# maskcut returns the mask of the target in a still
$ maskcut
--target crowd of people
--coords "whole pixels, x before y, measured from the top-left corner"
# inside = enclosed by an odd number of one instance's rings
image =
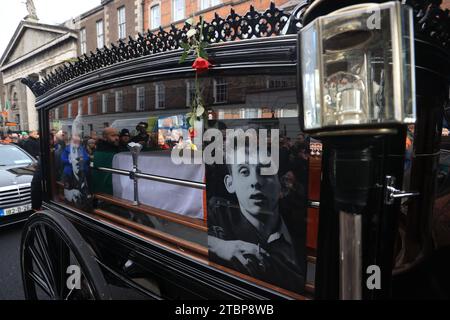
[[[21,132],[12,132],[2,135],[0,143],[7,144],[15,144],[23,149],[35,158],[39,158],[40,154],[40,149],[39,134],[37,130],[33,130],[29,132],[25,131]]]
[[[61,181],[64,185],[65,198],[69,201],[81,205],[87,202],[85,198],[90,193],[94,192],[98,193],[113,194],[112,182],[112,177],[111,173],[98,170],[92,171],[91,167],[97,168],[102,167],[110,168],[114,157],[117,153],[128,151],[128,144],[131,142],[142,144],[144,150],[157,150],[157,139],[147,132],[148,128],[148,124],[144,122],[140,122],[136,127],[136,134],[132,135],[129,129],[123,129],[119,131],[117,128],[109,127],[104,128],[100,136],[93,130],[88,136],[74,130],[69,134],[63,130],[58,131],[54,130],[51,131],[51,140],[55,165],[56,180]],[[95,173],[95,179],[92,178]]]

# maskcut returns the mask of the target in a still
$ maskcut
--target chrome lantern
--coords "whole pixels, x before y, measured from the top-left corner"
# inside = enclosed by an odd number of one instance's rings
[[[347,7],[316,19],[302,29],[299,40],[300,64],[300,72],[303,102],[303,127],[306,132],[332,133],[333,131],[347,129],[352,130],[366,128],[384,128],[389,125],[414,123],[416,119],[415,94],[413,17],[411,8],[398,2],[389,2],[381,4],[362,4]]]

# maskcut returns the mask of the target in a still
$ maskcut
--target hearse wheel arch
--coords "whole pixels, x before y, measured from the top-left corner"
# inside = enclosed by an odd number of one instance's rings
[[[95,253],[68,219],[60,214],[49,211],[42,211],[32,215],[24,226],[21,243],[21,267],[25,298],[29,300],[39,300],[43,295],[46,299],[57,300],[110,300],[111,297],[108,286],[101,271],[100,267],[95,258]]]

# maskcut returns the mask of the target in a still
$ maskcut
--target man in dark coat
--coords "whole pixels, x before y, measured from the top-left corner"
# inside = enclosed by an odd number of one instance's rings
[[[38,158],[40,154],[40,147],[39,136],[38,131],[34,130],[30,132],[29,137],[23,144],[23,149],[31,155],[36,158]]]
[[[142,145],[145,147],[147,147],[149,143],[150,137],[148,133],[147,134],[148,124],[144,122],[140,122],[136,127],[136,129],[138,133],[136,136],[131,139],[131,142],[143,144]]]

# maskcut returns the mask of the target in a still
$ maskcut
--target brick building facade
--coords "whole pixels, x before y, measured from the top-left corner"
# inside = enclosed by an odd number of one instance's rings
[[[88,53],[111,43],[116,43],[120,39],[126,39],[130,36],[135,37],[139,32],[143,32],[143,4],[142,0],[102,0],[100,5],[75,18],[74,21],[75,28],[79,30],[79,54]]]
[[[277,7],[282,8],[285,6],[293,7],[300,1],[290,0],[201,0],[144,0],[144,30],[155,30],[160,26],[166,28],[173,24],[177,27],[182,27],[185,20],[191,17],[197,18],[201,16],[207,21],[213,20],[215,13],[223,17],[228,16],[232,7],[238,15],[246,14],[252,4],[256,11],[264,11],[269,8],[271,2],[275,3]]]

